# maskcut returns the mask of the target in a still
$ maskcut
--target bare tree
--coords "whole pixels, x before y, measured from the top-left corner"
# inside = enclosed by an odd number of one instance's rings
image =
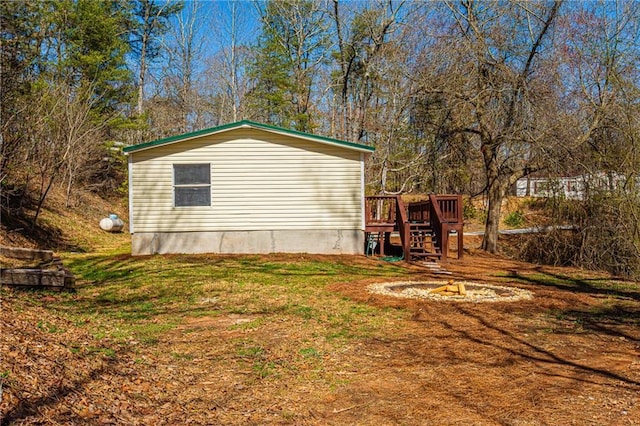
[[[433,96],[439,96],[452,118],[448,129],[450,134],[465,134],[481,155],[486,181],[488,209],[482,248],[491,252],[496,252],[502,200],[516,180],[544,166],[562,133],[562,125],[556,118],[558,93],[554,90],[557,83],[553,78],[552,61],[552,36],[561,3],[477,2],[469,0],[458,3],[445,2],[446,12],[439,23],[443,30],[438,36],[427,62],[423,64],[423,93]]]
[[[55,182],[67,178],[67,204],[71,194],[72,188],[79,171],[96,158],[93,154],[97,148],[95,141],[107,124],[107,120],[96,122],[92,114],[93,108],[99,101],[90,85],[78,89],[59,82],[55,85],[44,86],[39,95],[40,102],[33,104],[32,115],[37,118],[29,128],[28,144],[24,147],[27,163],[32,165],[38,185],[36,208],[31,227],[35,226],[43,205]]]
[[[197,80],[200,75],[198,64],[202,57],[205,41],[203,35],[204,22],[200,17],[201,4],[194,0],[176,17],[176,23],[174,28],[164,40],[164,47],[168,56],[159,84],[159,99],[152,100],[152,105],[156,106],[159,104],[170,105],[171,111],[167,117],[171,133],[180,133],[189,131],[199,127],[197,122],[202,111],[199,108],[200,97],[197,90]],[[177,119],[170,117],[177,114]]]
[[[340,119],[335,126],[337,136],[347,140],[362,141],[365,137],[365,125],[369,108],[377,86],[385,80],[386,76],[377,72],[376,67],[390,36],[398,25],[398,14],[404,3],[390,0],[366,6],[362,9],[349,11],[350,20],[344,19],[345,11],[339,0],[334,0],[332,14],[337,40],[337,49],[336,56],[339,68],[334,83],[334,89],[341,111],[337,114]]]
[[[564,59],[567,65],[567,90],[573,102],[566,107],[582,125],[575,126],[577,130],[573,149],[577,155],[578,166],[588,173],[605,172],[624,173],[638,165],[630,156],[633,152],[634,115],[639,94],[638,82],[640,78],[640,5],[633,2],[615,2],[599,1],[586,4],[566,19],[563,28],[563,37],[568,40]]]
[[[203,91],[208,92],[216,112],[216,124],[223,122],[236,122],[245,116],[243,104],[245,95],[249,89],[249,82],[246,73],[246,65],[251,59],[252,52],[250,46],[255,36],[254,30],[250,22],[251,14],[255,14],[255,9],[242,2],[231,2],[227,3],[214,3],[209,25],[214,36],[214,43],[216,54],[208,61],[206,74],[210,76]]]
[[[558,169],[567,174],[581,175],[582,200],[549,199],[549,219],[552,224],[568,222],[579,227],[581,232],[570,235],[554,233],[537,237],[522,248],[525,259],[544,263],[573,264],[592,269],[605,269],[616,274],[634,277],[640,276],[640,125],[640,79],[640,7],[636,2],[586,2],[578,8],[572,8],[561,22],[561,37],[565,41],[562,53],[564,91],[567,95],[563,108],[568,114],[566,121],[573,134],[563,145],[571,161],[565,161]]]

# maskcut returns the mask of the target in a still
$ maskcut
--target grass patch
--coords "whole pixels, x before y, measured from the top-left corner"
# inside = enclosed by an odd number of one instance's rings
[[[237,351],[237,355],[242,358],[246,358],[253,359],[260,358],[264,353],[264,349],[259,346],[247,346],[244,343]]]
[[[517,211],[510,212],[503,220],[504,224],[510,227],[516,228],[522,226],[526,221],[524,214],[519,210],[515,210]]]
[[[52,333],[61,333],[65,331],[56,325],[47,321],[41,321],[43,320],[39,321],[38,321],[36,325],[38,329],[39,329],[45,332]]]
[[[186,353],[172,352],[171,355],[173,359],[177,360],[186,361],[190,361],[194,359],[194,356],[191,354]]]
[[[257,315],[256,319],[235,325],[232,329],[253,330],[263,326],[265,317],[276,315],[288,315],[321,325],[326,338],[352,338],[369,334],[377,325],[375,309],[340,297],[334,293],[325,290],[325,285],[339,281],[349,281],[375,277],[396,277],[405,273],[405,269],[394,264],[371,262],[353,262],[348,257],[295,259],[252,256],[176,255],[132,257],[121,246],[115,250],[97,254],[72,253],[65,256],[65,263],[77,277],[77,293],[59,296],[59,301],[46,305],[61,312],[72,322],[88,329],[96,338],[110,338],[122,343],[132,338],[144,344],[153,345],[166,333],[189,317],[197,317],[229,315]]]
[[[309,348],[304,348],[300,349],[299,353],[305,358],[316,358],[320,357],[320,352],[316,349],[312,347],[307,347]]]
[[[114,359],[116,358],[116,354],[115,350],[111,348],[99,347],[87,347],[85,350],[87,354],[91,355],[95,355],[96,354],[101,355],[107,358]]]
[[[233,325],[230,329],[245,330],[253,330],[259,328],[266,321],[265,318],[260,318],[246,322],[242,322],[238,324]]]
[[[316,316],[315,310],[311,307],[302,305],[304,306],[296,306],[292,308],[293,312],[297,315],[306,320],[310,320]]]
[[[42,302],[39,297],[31,297],[29,301],[62,316],[97,340],[90,346],[73,346],[69,350],[79,357],[100,355],[106,358],[129,354],[139,359],[141,354],[149,354],[171,342],[171,350],[152,355],[168,362],[189,362],[196,357],[239,365],[250,381],[286,379],[294,382],[312,380],[331,385],[342,379],[325,372],[323,354],[342,353],[359,339],[387,336],[396,330],[393,325],[398,317],[398,310],[379,309],[350,299],[325,287],[330,284],[376,278],[394,279],[408,275],[404,266],[360,258],[321,256],[296,259],[296,255],[252,256],[174,255],[133,257],[119,249],[98,253],[66,253],[64,263],[77,277],[77,292],[57,295],[55,301]],[[188,344],[191,334],[199,338],[210,328],[214,337],[228,332],[229,338],[213,337],[215,343],[193,347]],[[48,323],[41,326],[48,332],[57,332]]]

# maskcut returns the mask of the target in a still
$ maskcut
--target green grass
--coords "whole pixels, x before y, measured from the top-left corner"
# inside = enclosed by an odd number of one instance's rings
[[[305,358],[315,358],[320,357],[320,352],[316,349],[312,347],[307,347],[309,348],[304,348],[300,349],[299,353]]]
[[[116,250],[96,254],[70,253],[65,256],[65,263],[77,276],[77,293],[62,294],[59,301],[47,305],[64,315],[75,324],[87,328],[97,338],[109,338],[121,342],[133,339],[143,344],[152,345],[168,331],[190,318],[209,317],[237,314],[257,317],[250,321],[235,325],[231,329],[252,330],[260,328],[269,316],[286,316],[321,326],[326,339],[348,339],[368,336],[381,324],[378,316],[391,318],[388,313],[344,298],[326,288],[327,284],[379,277],[398,277],[407,273],[401,265],[373,262],[362,265],[351,264],[348,257],[325,260],[310,259],[297,261],[271,259],[267,257],[248,256],[178,255],[132,257],[126,252],[127,246]],[[267,364],[263,372],[273,370]]]
[[[264,317],[262,317],[257,319],[246,322],[242,322],[238,324],[231,326],[230,329],[245,330],[252,330],[260,328],[260,326],[264,324],[266,320]]]
[[[50,333],[60,333],[64,332],[64,330],[58,327],[58,326],[47,321],[41,321],[38,321],[36,325],[38,329]]]
[[[99,347],[88,347],[85,349],[87,354],[96,354],[101,355],[107,358],[115,358],[116,356],[115,350],[111,348]]]
[[[192,361],[194,358],[195,357],[191,354],[186,353],[172,352],[171,355],[175,360],[182,361]]]

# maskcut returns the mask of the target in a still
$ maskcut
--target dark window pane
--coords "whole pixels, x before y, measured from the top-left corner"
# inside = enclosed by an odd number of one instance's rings
[[[211,202],[211,194],[210,187],[175,187],[175,207],[188,206],[210,206]]]
[[[174,185],[210,184],[210,164],[184,164],[182,165],[174,164]]]

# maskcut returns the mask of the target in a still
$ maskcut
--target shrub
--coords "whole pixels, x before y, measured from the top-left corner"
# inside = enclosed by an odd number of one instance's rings
[[[505,217],[503,221],[507,226],[514,227],[518,227],[522,226],[525,222],[525,218],[523,214],[520,210],[517,210],[510,213]]]
[[[573,265],[588,269],[601,269],[626,278],[640,278],[640,229],[637,218],[640,214],[640,195],[621,192],[603,192],[594,194],[582,201],[558,200],[549,200],[547,206],[549,225],[563,225],[567,224],[575,226],[574,230],[555,230],[550,232],[531,235],[521,247],[520,254],[521,259],[531,262],[558,265]]]
[[[464,219],[475,219],[477,216],[477,210],[473,204],[469,201],[465,201],[463,205],[463,215]]]

